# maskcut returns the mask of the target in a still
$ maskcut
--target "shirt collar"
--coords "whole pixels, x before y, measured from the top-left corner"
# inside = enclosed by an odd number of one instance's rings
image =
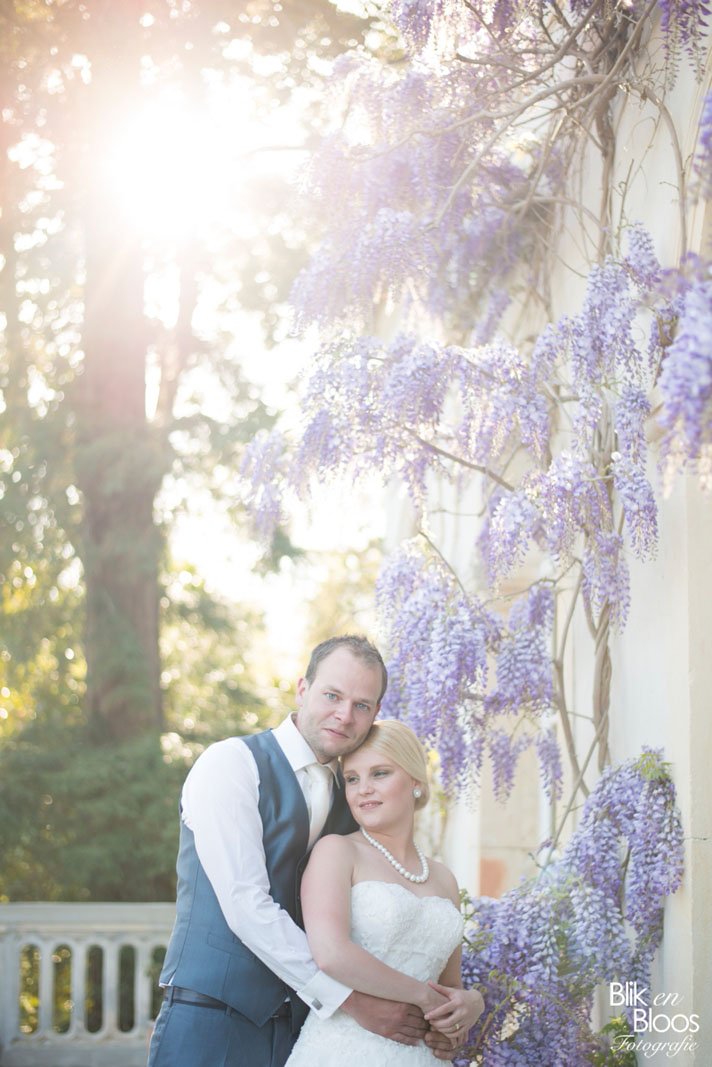
[[[293,716],[289,714],[272,732],[292,768],[296,772],[305,768],[309,765],[319,761],[311,748],[296,726]],[[335,779],[337,779],[338,771],[338,758],[323,765],[330,769]]]

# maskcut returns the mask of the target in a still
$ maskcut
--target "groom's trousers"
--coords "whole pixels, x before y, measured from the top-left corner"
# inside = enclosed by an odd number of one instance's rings
[[[239,1012],[210,998],[185,990],[168,987],[153,1031],[147,1067],[284,1067],[298,1035],[293,1028],[290,1006],[288,1002],[260,1028]]]

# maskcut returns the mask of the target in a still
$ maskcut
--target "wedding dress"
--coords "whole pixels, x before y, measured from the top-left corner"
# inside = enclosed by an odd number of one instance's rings
[[[398,883],[362,881],[352,887],[351,910],[351,939],[391,967],[421,981],[438,980],[449,958],[462,937],[463,921],[458,909],[447,899],[434,896],[419,897]],[[329,1018],[321,1019],[312,1012],[308,1017],[285,1067],[340,1067],[344,1064],[367,1064],[371,1067],[431,1067],[439,1062],[423,1042],[416,1046],[403,1045],[365,1030],[345,1012],[338,1010]]]

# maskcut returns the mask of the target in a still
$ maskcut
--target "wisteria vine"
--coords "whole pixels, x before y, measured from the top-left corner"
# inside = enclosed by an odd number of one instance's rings
[[[658,21],[667,59],[661,71],[644,67],[646,83],[669,84],[683,53],[699,62],[708,12],[705,3],[573,2],[566,6],[502,0],[492,5],[397,0],[390,8],[404,51],[396,64],[366,53],[347,54],[336,65],[334,106],[343,120],[313,156],[307,181],[311,207],[324,223],[324,243],[295,285],[294,302],[301,322],[320,324],[323,336],[302,396],[303,428],[298,443],[288,448],[278,432],[257,437],[244,458],[248,497],[263,533],[286,516],[283,492],[305,496],[312,480],[376,472],[404,482],[420,520],[420,534],[386,567],[377,592],[392,658],[388,712],[408,718],[439,751],[446,784],[462,784],[489,752],[499,793],[507,795],[518,756],[531,745],[549,753],[552,746],[536,739],[558,719],[577,790],[589,789],[573,737],[562,662],[572,613],[581,601],[596,647],[593,743],[600,768],[606,763],[610,682],[609,631],[624,628],[630,608],[629,556],[652,559],[658,545],[655,461],[669,486],[676,472],[695,468],[705,486],[712,485],[712,283],[709,263],[686,252],[677,268],[662,269],[649,233],[638,223],[611,227],[608,207],[594,220],[599,239],[579,307],[551,318],[547,280],[562,212],[571,210],[575,174],[590,146],[584,131],[594,129],[604,166],[611,153],[611,109],[617,92],[654,96],[637,75],[645,33]],[[433,482],[480,486],[481,514],[472,536],[488,586],[482,596],[444,559],[432,534],[429,507]],[[699,147],[692,168],[700,190],[710,187],[710,101],[701,116]],[[548,757],[541,768],[552,797],[561,791],[561,773]],[[659,455],[651,455],[649,427],[654,418],[663,432]],[[526,337],[518,324],[526,313],[541,325]],[[517,580],[524,607],[511,598]]]
[[[672,782],[659,754],[649,753],[613,771],[608,764],[611,669],[609,636],[625,627],[630,609],[629,561],[654,559],[658,542],[658,480],[668,490],[679,471],[694,472],[705,489],[712,489],[712,272],[709,261],[686,248],[689,200],[712,189],[712,105],[704,101],[695,156],[686,163],[664,100],[682,61],[700,70],[710,8],[701,0],[579,0],[547,5],[534,0],[453,3],[442,0],[391,0],[390,14],[398,33],[380,55],[353,52],[336,63],[330,106],[341,120],[315,153],[306,179],[308,208],[324,227],[324,242],[294,286],[298,324],[318,327],[322,337],[302,393],[303,427],[296,443],[265,433],[248,448],[243,473],[262,532],[286,518],[289,494],[304,498],[312,482],[374,473],[406,485],[420,529],[386,561],[376,592],[390,656],[385,714],[406,718],[438,754],[447,789],[469,785],[489,757],[497,795],[507,798],[523,751],[534,750],[549,798],[562,797],[564,751],[573,788],[540,874],[497,901],[473,901],[468,977],[485,988],[488,1008],[469,1051],[485,1066],[604,1063],[607,1050],[590,1026],[593,990],[602,981],[644,979],[662,933],[662,905],[681,881],[683,845]],[[632,98],[657,107],[678,161],[680,261],[663,267],[644,226],[611,213],[616,111]],[[588,752],[576,748],[564,661],[575,612],[583,613],[593,642],[593,711]],[[453,486],[453,497],[478,501],[471,531],[472,565],[461,574],[439,547],[433,487]],[[561,315],[549,287],[564,220],[577,219],[587,260],[585,284]],[[582,201],[579,178],[593,152],[601,167],[601,197],[594,209]],[[567,847],[559,852],[578,795],[588,800]],[[663,48],[645,51],[652,32]]]

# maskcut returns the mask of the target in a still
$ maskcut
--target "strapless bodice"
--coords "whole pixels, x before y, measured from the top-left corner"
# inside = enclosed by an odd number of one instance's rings
[[[351,893],[351,939],[388,965],[420,981],[437,980],[462,937],[463,920],[457,907],[448,899],[436,896],[418,896],[400,884],[368,880],[353,885]],[[440,1062],[423,1043],[413,1046],[403,1045],[365,1030],[345,1012],[338,1010],[330,1018],[320,1019],[312,1012],[308,1017],[286,1067],[341,1067],[343,1063],[370,1064],[374,1067],[435,1067]]]

